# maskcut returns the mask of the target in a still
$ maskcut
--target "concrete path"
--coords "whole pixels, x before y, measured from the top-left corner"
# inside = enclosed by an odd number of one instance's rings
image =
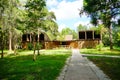
[[[66,65],[62,72],[58,78],[58,80],[110,80],[108,76],[107,76],[97,67],[91,62],[86,58],[81,56],[81,55],[78,49],[73,49],[72,51],[72,55],[68,62],[67,63],[67,67]]]

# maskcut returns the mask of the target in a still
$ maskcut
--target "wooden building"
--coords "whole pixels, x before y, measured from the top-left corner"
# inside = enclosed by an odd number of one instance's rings
[[[61,47],[70,48],[80,48],[78,49],[83,48],[95,48],[99,43],[100,45],[101,40],[101,36],[100,32],[99,32],[92,30],[89,30],[85,31],[79,31],[78,35],[79,37],[79,39],[77,40],[71,40],[67,39],[69,40],[59,41],[45,41],[45,49],[49,49]]]
[[[43,47],[42,48],[46,49],[50,49],[62,47],[69,48],[80,48],[78,49],[83,48],[95,48],[99,43],[100,45],[101,40],[101,36],[100,32],[99,32],[92,30],[88,30],[86,31],[79,31],[78,35],[79,39],[77,40],[73,40],[67,39],[63,41],[59,41],[57,40],[51,41],[47,35],[48,34],[42,33],[39,35],[39,42],[41,42]],[[33,39],[32,34],[24,34],[22,37],[22,44],[23,42],[22,46],[23,48],[27,48],[27,44],[33,41]],[[38,36],[36,33],[35,39],[36,43],[38,40]]]
[[[101,43],[101,32],[96,31],[92,30],[89,30],[85,31],[79,31],[79,35],[78,48],[94,48],[99,44]]]
[[[33,42],[38,42],[38,41],[42,44],[42,48],[45,48],[45,41],[50,41],[50,40],[47,34],[45,33],[43,33],[39,34],[39,37],[38,34],[34,34],[35,35],[31,34],[27,33],[29,34],[23,34],[22,37],[22,48],[27,49],[30,42],[31,43],[33,44]]]

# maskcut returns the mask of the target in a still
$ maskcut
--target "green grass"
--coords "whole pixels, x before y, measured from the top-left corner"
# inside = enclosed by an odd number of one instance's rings
[[[71,51],[67,51],[63,50],[62,51],[58,50],[60,51],[54,50],[49,50],[45,51],[41,51],[41,55],[37,56],[37,60],[35,62],[32,60],[33,56],[32,53],[33,53],[32,51],[18,52],[20,53],[16,55],[18,56],[10,55],[6,56],[4,59],[0,59],[0,80],[55,80],[57,76],[58,76],[65,63],[67,57],[68,58],[70,55]]]
[[[105,57],[101,57],[89,56],[88,59],[90,59],[92,61],[106,73],[112,80],[120,80],[120,58],[113,58]]]
[[[120,48],[116,48],[112,50],[111,51],[108,47],[104,47],[104,48],[101,49],[103,50],[93,49],[80,49],[80,52],[83,54],[94,54],[107,55],[120,55]]]

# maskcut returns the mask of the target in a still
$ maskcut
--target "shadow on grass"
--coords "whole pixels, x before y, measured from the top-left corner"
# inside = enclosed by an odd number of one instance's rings
[[[90,59],[92,61],[106,73],[111,79],[112,80],[120,80],[120,58],[116,58],[104,57],[93,56],[89,56],[88,59]]]
[[[12,57],[10,56],[3,59],[0,59],[0,80],[4,79],[5,80],[55,80],[55,79],[59,74],[61,70],[65,63],[66,59],[66,58],[70,56],[70,54],[60,54],[58,55],[41,55],[37,56],[37,59],[34,63],[33,59],[32,61],[33,55],[16,56],[16,57],[12,55]]]

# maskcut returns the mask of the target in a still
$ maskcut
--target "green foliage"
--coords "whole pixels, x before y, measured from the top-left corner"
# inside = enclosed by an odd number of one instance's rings
[[[118,35],[118,39],[116,40],[120,41],[120,32],[118,32],[117,35]]]
[[[100,52],[104,46],[103,43],[101,43],[97,45],[96,48],[96,50],[97,48]]]
[[[78,32],[82,30],[87,30],[87,27],[82,25],[83,24],[79,24],[77,27],[77,30]]]
[[[37,41],[36,48],[38,50],[40,50],[42,48],[42,44],[38,42]]]
[[[40,50],[42,48],[42,44],[39,42],[40,43],[37,42],[35,46],[35,49]],[[29,50],[33,50],[34,46],[33,47],[33,43],[28,43],[27,46],[28,51]]]
[[[109,46],[110,45],[109,34],[107,33],[106,32],[103,36],[103,42],[104,46]]]
[[[13,49],[15,45],[16,45],[18,40],[21,40],[17,38],[21,37],[20,36],[19,32],[18,31],[18,24],[17,20],[19,20],[19,19],[21,15],[20,16],[20,11],[21,11],[19,7],[20,7],[19,2],[19,0],[3,0],[5,1],[1,0],[0,3],[0,15],[1,13],[0,20],[0,25],[3,32],[4,33],[6,33],[2,35],[5,36],[7,35],[7,38],[4,38],[4,43],[8,43],[3,45],[7,50],[8,48],[8,44],[10,49],[12,48]],[[14,40],[13,42],[11,41]]]
[[[90,30],[94,30],[98,32],[98,33],[102,32],[103,33],[106,31],[103,24],[99,24],[101,25],[91,27]]]
[[[28,50],[33,50],[33,44],[32,43],[29,43],[27,44]]]
[[[53,21],[51,20],[56,20],[56,16],[55,16],[54,12],[50,11],[52,12],[48,12],[46,17],[47,19]]]
[[[82,11],[81,9],[81,13],[85,12],[86,14],[87,12],[88,16],[89,14],[92,20],[91,22],[96,25],[100,23],[99,22],[98,20],[101,20],[106,27],[109,27],[111,23],[112,18],[114,18],[120,14],[120,9],[119,11],[120,7],[119,9],[120,4],[117,3],[120,3],[120,1],[118,0],[107,0],[109,1],[105,0],[93,0],[95,1],[89,0],[84,0],[83,9]]]
[[[120,26],[120,18],[118,21],[118,25]]]
[[[75,30],[73,30],[67,27],[67,28],[62,29],[62,30],[59,35],[57,39],[60,40],[64,40],[66,35],[72,35],[73,37],[73,39],[77,39],[78,37],[77,36],[77,32],[76,34]]]
[[[28,0],[25,6],[26,7],[27,17],[26,23],[27,27],[28,28],[37,29],[37,26],[38,28],[41,24],[41,19],[43,19],[46,15],[45,9],[47,8],[45,8],[46,6],[45,0]]]
[[[46,19],[44,23],[45,25],[45,32],[46,30],[48,35],[51,39],[52,40],[56,40],[56,38],[58,34],[58,24],[54,21],[56,20],[56,16],[55,16],[54,12],[48,12],[46,16]]]
[[[26,8],[27,16],[26,20],[27,18],[26,22],[26,26],[29,31],[34,32],[39,32],[35,30],[41,29],[40,32],[48,32],[48,34],[51,35],[51,33],[54,38],[52,39],[55,39],[57,35],[58,31],[58,26],[56,22],[55,23],[56,17],[54,13],[55,12],[49,12],[46,6],[46,1],[44,0],[28,0],[25,6]],[[50,37],[52,36],[48,36]]]
[[[47,31],[47,35],[49,36],[50,40],[56,40],[58,38],[56,37],[58,33],[57,31],[56,36],[54,33],[53,35],[51,31]]]
[[[109,33],[108,28],[103,28],[105,27],[101,28],[100,27],[101,31],[102,39],[102,44],[103,42],[104,46],[109,46],[110,44]],[[98,33],[99,31],[99,29],[97,29]]]
[[[72,34],[71,29],[69,28],[63,28],[61,32],[62,35],[68,35]]]
[[[117,26],[113,28],[113,39],[114,45],[119,46],[120,46],[120,27]]]
[[[116,23],[120,21],[119,20],[117,17],[119,17],[120,11],[120,6],[119,8],[120,4],[119,5],[120,1],[120,0],[84,0],[83,8],[80,12],[80,14],[81,14],[85,13],[89,15],[91,19],[91,21],[95,26],[101,23],[98,21],[101,21],[103,23],[104,27],[110,28],[109,29],[109,33],[110,45],[110,49],[113,49],[113,45],[112,34],[112,27],[115,27],[111,25],[114,23],[112,22]]]

